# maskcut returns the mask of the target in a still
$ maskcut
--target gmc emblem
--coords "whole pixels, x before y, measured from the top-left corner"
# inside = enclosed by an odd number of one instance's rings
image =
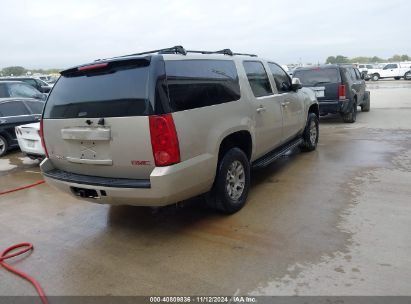
[[[132,160],[131,163],[133,166],[141,166],[150,165],[150,161],[144,160]]]

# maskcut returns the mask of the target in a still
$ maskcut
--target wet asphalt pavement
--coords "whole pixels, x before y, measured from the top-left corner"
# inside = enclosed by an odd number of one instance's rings
[[[355,124],[344,124],[338,116],[328,116],[321,118],[319,149],[311,153],[293,152],[265,169],[252,172],[252,186],[246,207],[233,216],[218,215],[204,207],[201,199],[197,198],[169,207],[155,210],[137,207],[100,205],[79,201],[44,184],[30,189],[0,196],[0,250],[16,243],[25,241],[34,243],[35,251],[27,257],[15,259],[13,265],[38,278],[48,295],[231,295],[235,294],[278,295],[411,295],[411,81],[381,81],[367,83],[371,93],[371,112],[359,113]],[[0,159],[0,191],[41,180],[37,164],[16,151]],[[34,295],[35,291],[28,283],[0,269],[0,295]]]

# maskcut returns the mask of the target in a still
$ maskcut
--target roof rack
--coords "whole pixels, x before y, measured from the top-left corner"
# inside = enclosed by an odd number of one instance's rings
[[[133,56],[150,54],[154,53],[165,54],[176,54],[187,55],[187,53],[209,54],[222,54],[230,56],[238,55],[256,57],[258,56],[254,54],[236,53],[233,52],[229,49],[224,49],[217,51],[211,51],[189,50],[185,50],[183,46],[175,46],[173,47],[160,49],[138,53],[136,53],[125,55],[108,58],[105,58],[107,59],[111,59],[128,57]],[[105,59],[98,59],[94,61],[100,61]]]
[[[232,49],[221,49],[223,50],[213,51],[205,51],[189,50],[185,51],[188,53],[192,53],[209,54],[222,54],[230,56],[239,55],[255,57],[257,57],[257,55],[253,54],[239,53],[235,53],[230,50]]]

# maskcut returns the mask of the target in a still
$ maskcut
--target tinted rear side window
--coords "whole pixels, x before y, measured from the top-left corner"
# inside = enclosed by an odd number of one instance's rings
[[[1,103],[0,106],[0,116],[4,117],[11,116],[15,116],[26,115],[30,114],[28,110],[23,103],[24,102],[18,101],[12,101],[10,102]]]
[[[303,85],[314,85],[326,83],[337,83],[341,82],[340,74],[338,69],[332,68],[318,69],[320,68],[316,68],[309,70],[298,70],[294,72],[293,77],[295,78],[299,78]]]
[[[174,111],[179,111],[208,106],[235,101],[240,99],[240,91],[238,75],[234,62],[229,60],[171,60],[165,62],[169,95],[171,106]]]
[[[74,73],[61,76],[55,85],[49,97],[45,107],[44,118],[51,118],[55,119],[66,118],[77,118],[88,117],[92,118],[105,117],[141,116],[150,114],[152,110],[149,100],[148,87],[148,83],[150,63],[146,60],[141,60],[128,63],[115,63],[112,67],[105,69],[92,71],[85,73]]]
[[[262,63],[257,61],[247,61],[243,63],[243,64],[253,93],[255,97],[260,97],[270,95],[272,94],[272,89],[266,72],[264,67]]]

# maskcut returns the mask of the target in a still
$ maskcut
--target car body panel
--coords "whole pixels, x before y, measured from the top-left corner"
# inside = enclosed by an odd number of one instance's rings
[[[25,125],[31,123],[37,122],[41,119],[41,114],[39,113],[38,108],[33,108],[27,104],[33,102],[35,103],[44,104],[44,103],[35,99],[21,98],[0,98],[0,133],[7,141],[9,148],[13,148],[18,146],[18,143],[15,131],[16,126]],[[16,108],[15,113],[9,114],[3,114],[2,109],[3,105],[8,104],[10,107],[13,103],[17,103],[20,105]],[[11,111],[9,107],[7,111]]]
[[[43,119],[45,142],[49,156],[41,165],[46,181],[65,192],[77,195],[72,191],[79,188],[95,190],[98,196],[87,200],[103,203],[159,206],[173,203],[209,191],[213,184],[217,168],[220,145],[226,137],[237,132],[248,132],[252,140],[251,162],[279,146],[289,138],[300,134],[305,127],[309,106],[318,103],[313,93],[306,89],[279,94],[272,75],[267,73],[273,93],[261,98],[255,98],[251,90],[243,65],[244,61],[250,60],[249,56],[228,56],[195,54],[186,56],[166,54],[161,56],[151,56],[149,72],[152,76],[152,70],[161,70],[163,65],[162,61],[189,60],[229,60],[234,62],[237,72],[241,95],[238,100],[186,110],[171,111],[178,139],[180,154],[180,163],[162,167],[155,165],[150,136],[149,116],[105,117],[102,126],[99,122],[104,117],[89,117],[56,119],[50,118]],[[151,188],[119,188],[93,185],[81,182],[59,180],[46,173],[55,169],[70,173],[93,177],[110,178],[125,178],[137,180],[146,180]],[[156,99],[154,114],[158,109],[167,112],[171,106],[163,103],[158,104]],[[55,85],[48,102],[59,89],[61,78]],[[267,61],[253,58],[263,64],[267,71]],[[263,105],[265,111],[257,111]],[[149,96],[153,96],[152,91],[148,89]],[[287,122],[284,127],[283,116]],[[68,71],[76,71],[75,67]]]
[[[40,123],[36,122],[38,123],[33,123],[22,125],[16,127],[16,135],[20,150],[24,153],[28,155],[32,155],[43,156],[45,155],[43,145],[42,147],[41,139],[39,134],[40,128]]]

